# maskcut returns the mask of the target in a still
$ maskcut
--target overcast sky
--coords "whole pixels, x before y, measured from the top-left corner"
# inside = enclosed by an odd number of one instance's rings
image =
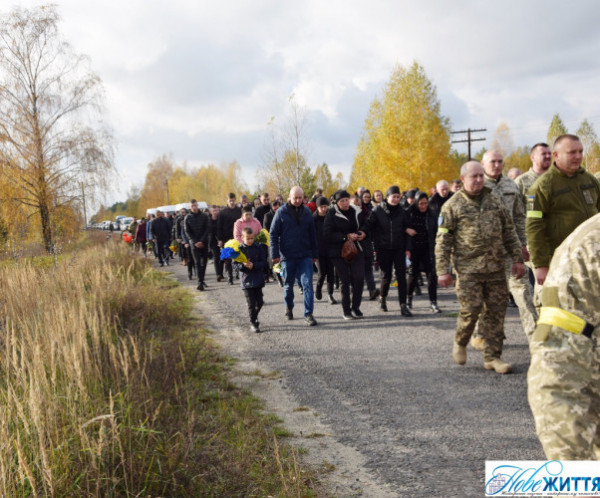
[[[311,1],[260,0],[244,1],[167,0],[58,0],[62,32],[78,53],[86,53],[105,85],[107,117],[117,142],[116,166],[122,179],[120,190],[110,194],[108,201],[124,200],[131,184],[143,185],[147,164],[165,152],[178,161],[196,165],[236,160],[241,164],[249,184],[253,186],[257,167],[261,164],[271,116],[282,124],[291,93],[307,111],[311,149],[309,164],[328,163],[334,173],[341,171],[348,180],[355,149],[371,101],[378,96],[396,64],[409,65],[416,59],[437,88],[443,114],[450,119],[453,129],[487,128],[487,141],[474,144],[476,150],[490,143],[497,126],[504,120],[512,131],[515,145],[530,145],[545,138],[552,115],[557,112],[573,133],[585,117],[598,129],[600,122],[600,28],[600,1],[457,0]],[[17,4],[28,8],[40,3],[26,0]],[[457,150],[466,152],[465,144],[456,144]]]

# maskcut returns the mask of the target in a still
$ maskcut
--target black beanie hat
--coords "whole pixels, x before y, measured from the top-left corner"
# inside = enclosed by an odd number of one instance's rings
[[[336,203],[337,202],[343,198],[349,198],[351,197],[349,193],[345,190],[337,190],[334,195]]]
[[[327,198],[323,196],[321,196],[317,199],[316,203],[317,207],[322,206],[329,206],[330,203],[329,202]]]
[[[391,195],[396,194],[400,194],[400,190],[398,186],[392,186],[387,189],[385,197],[387,198],[388,197]]]

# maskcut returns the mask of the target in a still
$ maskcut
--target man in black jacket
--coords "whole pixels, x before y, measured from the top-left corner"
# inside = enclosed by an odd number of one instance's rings
[[[436,217],[440,214],[442,206],[450,199],[453,194],[450,190],[448,182],[444,180],[441,180],[436,183],[436,191],[429,199],[429,209],[431,209]]]
[[[190,202],[191,211],[184,219],[183,227],[190,244],[191,251],[197,271],[198,281],[198,290],[203,291],[205,287],[204,279],[206,267],[207,255],[208,238],[210,231],[209,220],[207,215],[199,210],[197,200],[193,198]]]
[[[240,207],[236,206],[236,197],[234,193],[229,193],[228,197],[227,206],[220,211],[217,220],[217,233],[218,245],[222,248],[227,241],[233,238],[233,228],[235,223],[241,216],[242,212]],[[228,276],[228,281],[229,285],[233,285],[233,272],[231,260],[224,260],[224,266]]]
[[[171,227],[164,215],[162,211],[158,210],[156,213],[156,217],[152,222],[150,231],[151,233],[152,239],[156,247],[159,263],[161,267],[165,264],[169,265],[169,257],[167,253],[171,234]]]
[[[260,197],[261,205],[256,208],[254,212],[254,216],[264,227],[264,217],[271,209],[269,194],[268,192],[264,192]]]

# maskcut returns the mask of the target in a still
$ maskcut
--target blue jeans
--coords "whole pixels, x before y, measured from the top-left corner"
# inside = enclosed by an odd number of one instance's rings
[[[303,288],[304,306],[304,316],[313,313],[314,300],[312,280],[313,280],[313,262],[312,258],[303,258],[299,259],[287,259],[281,261],[282,274],[284,282],[284,299],[288,308],[294,308],[294,298],[293,290],[295,278],[299,278]]]

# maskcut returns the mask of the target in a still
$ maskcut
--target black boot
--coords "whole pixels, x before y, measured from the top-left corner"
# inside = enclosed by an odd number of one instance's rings
[[[408,308],[412,309],[413,299],[413,297],[411,296],[407,296],[407,304]]]
[[[388,310],[387,306],[386,299],[385,297],[381,297],[380,300],[380,309],[385,312],[389,311]]]
[[[438,306],[436,301],[432,301],[430,305],[430,307],[433,313],[441,313],[441,309]]]
[[[402,316],[409,317],[413,316],[411,312],[406,304],[401,304],[400,307]]]
[[[337,300],[334,298],[333,294],[330,293],[328,296],[328,300],[331,305],[333,305],[337,304]]]
[[[321,300],[323,296],[322,295],[322,288],[323,284],[318,282],[315,291],[315,297],[317,300]]]

